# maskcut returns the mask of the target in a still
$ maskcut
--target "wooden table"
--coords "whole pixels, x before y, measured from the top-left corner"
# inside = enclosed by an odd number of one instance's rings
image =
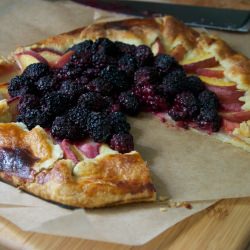
[[[205,210],[186,219],[163,233],[148,243],[142,246],[134,247],[122,245],[65,237],[54,236],[35,233],[29,233],[21,230],[13,224],[3,218],[0,219],[0,249],[34,249],[38,250],[53,249],[57,249],[64,250],[68,249],[75,250],[79,249],[96,250],[110,250],[114,249],[121,250],[140,250],[173,249],[177,250],[182,249],[232,249],[245,249],[250,241],[250,198],[242,199],[229,199],[220,201],[213,206]],[[220,1],[216,0],[172,0],[167,2],[222,7],[229,7],[241,9],[246,9],[250,10],[250,0],[245,0],[238,1],[232,0],[224,0]]]

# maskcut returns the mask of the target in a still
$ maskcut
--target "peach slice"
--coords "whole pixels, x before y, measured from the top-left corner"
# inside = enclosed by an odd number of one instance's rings
[[[237,85],[235,83],[230,81],[226,81],[223,79],[216,78],[212,77],[200,76],[198,77],[204,82],[209,85],[221,87],[226,87],[233,86]]]
[[[28,66],[34,63],[48,63],[46,59],[44,58],[39,54],[38,53],[31,50],[30,51],[26,51],[19,53],[15,55],[15,59],[19,67],[22,71]]]
[[[52,65],[60,59],[62,55],[61,53],[50,50],[45,49],[39,52],[36,53],[38,53],[44,58],[45,58],[50,65]]]
[[[88,158],[95,158],[99,153],[100,143],[90,142],[85,142],[83,143],[78,143],[74,145],[85,155],[83,156],[86,156]]]
[[[186,72],[189,73],[196,73],[196,70],[202,68],[208,68],[217,66],[219,64],[214,57],[213,57],[200,61],[188,64],[186,64],[182,65]]]
[[[44,47],[42,48],[32,48],[32,51],[39,53],[46,52],[50,52],[54,54],[58,54],[57,55],[61,56],[65,53],[56,50],[52,48]]]
[[[200,68],[202,69],[197,69],[196,72],[198,75],[209,77],[222,78],[224,78],[224,72],[221,70],[215,70],[204,68]]]
[[[233,122],[226,119],[222,119],[222,127],[224,130],[226,132],[230,134],[234,131],[235,128],[239,128],[240,127],[240,123],[236,122]]]
[[[9,99],[10,95],[9,97],[8,90],[8,83],[0,83],[0,100],[3,99]]]
[[[164,46],[160,39],[161,38],[157,38],[153,44],[152,44],[151,48],[154,55],[162,54],[166,53]]]
[[[250,111],[243,111],[239,112],[235,112],[225,113],[221,113],[221,116],[225,119],[229,121],[237,123],[241,123],[241,122],[250,120]]]
[[[71,57],[74,53],[74,51],[68,51],[68,52],[61,56],[53,65],[54,68],[60,68],[64,66],[70,59]]]
[[[231,103],[220,103],[220,109],[225,112],[239,112],[243,110],[241,108],[244,103],[240,101],[239,102]]]
[[[242,91],[238,91],[235,86],[227,86],[223,87],[219,86],[213,86],[206,84],[207,89],[208,89],[216,94],[220,101],[224,103],[232,103],[239,102],[239,99],[242,95],[243,97],[244,92]]]
[[[63,151],[64,155],[65,158],[67,159],[71,159],[75,164],[79,162],[78,158],[77,157],[73,151],[72,151],[70,142],[66,139],[64,139],[60,144],[61,147]]]

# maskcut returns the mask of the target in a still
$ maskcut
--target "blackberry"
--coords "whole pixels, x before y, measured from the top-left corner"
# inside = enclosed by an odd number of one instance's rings
[[[118,103],[114,103],[110,106],[109,111],[110,112],[116,112],[121,111],[121,105]]]
[[[121,153],[128,153],[134,150],[134,144],[132,135],[124,133],[118,133],[113,135],[110,141],[110,146],[112,149],[117,151]]]
[[[88,84],[90,80],[86,75],[83,75],[75,79],[75,82],[78,84],[84,85]]]
[[[96,52],[107,55],[112,55],[112,56],[117,54],[118,52],[118,50],[116,46],[112,41],[107,38],[99,38],[94,42],[93,47],[94,52]]]
[[[29,79],[21,75],[22,76],[16,76],[10,80],[8,87],[8,92],[11,97],[21,96],[26,94],[30,94],[35,92],[35,88],[33,82]]]
[[[39,125],[45,128],[47,128],[51,126],[52,121],[52,117],[48,114],[38,109],[29,109],[17,116],[17,122],[21,122],[25,123],[29,130],[30,129],[34,128],[37,125]]]
[[[101,71],[101,77],[106,80],[110,82],[113,86],[116,91],[123,91],[129,89],[131,85],[130,81],[127,78],[126,80],[126,76],[124,72],[119,72],[116,67],[112,66],[108,66]]]
[[[135,56],[136,52],[136,47],[137,46],[128,44],[121,42],[117,41],[116,40],[115,45],[118,49],[121,54],[127,54],[131,56]]]
[[[129,124],[126,120],[126,116],[121,112],[114,112],[110,114],[109,117],[112,129],[112,133],[114,134],[121,133],[128,133],[130,129],[130,125]]]
[[[34,128],[37,124],[36,120],[39,115],[39,110],[35,109],[32,109],[28,110],[28,112],[24,112],[18,115],[17,118],[17,122],[21,122],[25,124],[28,128],[29,129],[30,129]]]
[[[23,75],[34,80],[36,80],[45,75],[49,74],[50,70],[48,64],[42,63],[33,63],[26,67],[23,73]]]
[[[68,63],[66,64],[62,67],[62,68],[58,70],[56,77],[60,80],[63,80],[74,79],[80,76],[83,71],[81,68],[82,67],[76,67],[73,65],[69,63]]]
[[[103,98],[99,93],[93,92],[89,92],[84,94],[83,94],[79,97],[78,102],[79,105],[83,107],[92,111],[100,111],[104,109],[106,105],[105,104],[103,100]]]
[[[73,123],[65,116],[57,116],[53,122],[51,129],[51,134],[55,137],[61,139],[65,139],[74,140],[78,139],[80,135],[79,130],[77,127],[75,127]]]
[[[136,51],[135,55],[138,67],[139,66],[145,66],[150,65],[153,61],[153,54],[151,50],[148,46],[144,45],[138,45],[140,46],[136,47]]]
[[[87,133],[87,129],[86,124],[87,126],[87,120],[89,113],[90,112],[86,109],[80,106],[76,106],[68,111],[67,115],[66,115],[71,122],[72,122],[75,127],[79,129],[79,133],[81,136],[85,136]]]
[[[93,92],[97,92],[103,95],[108,95],[112,92],[113,86],[111,83],[106,80],[103,79],[99,77],[93,80],[88,84],[86,85],[86,89],[89,91]]]
[[[76,83],[71,80],[65,80],[67,81],[63,81],[60,88],[59,92],[68,96],[70,100],[74,101],[76,99],[83,93],[84,93],[84,85],[80,84],[81,83]]]
[[[90,68],[86,69],[83,73],[84,77],[85,77],[90,80],[94,79],[95,78],[100,74],[100,69],[94,68]]]
[[[168,55],[162,54],[160,54],[156,56],[154,60],[154,64],[157,69],[160,73],[167,73],[171,67],[177,63],[175,59],[172,57]]]
[[[138,98],[141,103],[143,104],[145,111],[165,111],[167,108],[167,103],[165,99],[156,93],[154,86],[149,84],[137,84],[133,90],[135,94]]]
[[[27,94],[21,97],[19,102],[18,107],[19,112],[24,112],[29,109],[35,108],[39,106],[40,102],[39,98],[37,96],[29,94]]]
[[[198,98],[200,102],[201,107],[202,107],[208,110],[214,110],[218,109],[219,105],[219,102],[217,97],[216,94],[209,90],[203,90],[198,96]]]
[[[137,67],[136,65],[136,61],[134,57],[129,55],[125,55],[121,57],[118,61],[118,69],[121,71],[125,72],[128,77],[132,76],[135,71]]]
[[[103,105],[104,109],[107,109],[107,111],[110,110],[114,103],[114,98],[110,96],[102,96],[103,100]]]
[[[116,64],[116,60],[112,57],[106,54],[99,52],[92,54],[92,65],[96,68],[101,69],[108,65],[114,65]]]
[[[88,51],[83,54],[78,54],[76,53],[72,55],[70,60],[69,63],[69,64],[73,66],[71,67],[79,68],[83,69],[89,67],[87,66],[91,66],[92,62],[92,55],[91,51]]]
[[[128,92],[122,92],[119,97],[119,102],[121,106],[121,109],[126,113],[130,115],[135,115],[139,113],[139,102],[137,98],[131,91],[126,91]]]
[[[66,52],[70,50],[76,51],[74,52],[77,54],[83,54],[83,55],[88,52],[92,50],[93,41],[89,40],[86,40],[82,42],[74,45],[66,51]]]
[[[168,113],[172,118],[173,119],[177,121],[181,120],[185,120],[190,119],[196,117],[197,113],[199,112],[199,108],[198,103],[194,95],[190,92],[186,91],[176,95],[175,99],[174,100],[172,108],[168,111]]]
[[[196,121],[198,125],[201,129],[203,129],[214,132],[220,131],[219,130],[221,126],[221,118],[218,114],[216,110],[212,109],[201,108],[200,113],[197,118]]]
[[[197,95],[205,89],[205,87],[203,83],[200,79],[199,77],[195,76],[191,76],[187,77],[185,84],[186,85],[186,89],[190,91],[194,94]]]
[[[36,87],[39,92],[43,94],[51,91],[56,87],[56,80],[53,76],[49,75],[47,75],[42,77],[36,82],[35,83]]]
[[[186,76],[184,71],[180,70],[176,70],[169,72],[163,79],[162,86],[161,84],[158,88],[158,91],[167,97],[170,97],[185,90],[185,86]]]
[[[47,94],[41,98],[41,106],[42,110],[52,114],[54,115],[58,115],[66,111],[70,106],[70,100],[68,96],[59,92],[52,92]]]
[[[107,142],[109,138],[111,135],[111,125],[109,120],[105,114],[97,112],[93,112],[89,114],[87,121],[87,128],[90,138],[97,142]]]
[[[157,72],[156,72],[155,68],[151,67],[141,67],[135,72],[134,76],[134,80],[135,84],[157,84],[158,82],[157,76]]]

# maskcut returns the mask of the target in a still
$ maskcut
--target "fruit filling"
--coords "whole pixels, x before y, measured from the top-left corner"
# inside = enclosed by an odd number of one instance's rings
[[[54,56],[58,60],[53,62],[48,59],[39,61],[40,57],[36,57],[38,62],[27,65],[25,60],[22,74],[11,79],[8,86],[9,97],[19,99],[16,121],[25,123],[30,130],[37,125],[50,130],[54,138],[61,141],[67,140],[76,143],[81,140],[89,138],[98,143],[107,143],[113,149],[122,153],[131,152],[134,148],[133,138],[130,132],[130,126],[126,119],[126,115],[135,116],[142,112],[165,112],[175,121],[184,122],[186,126],[194,126],[210,132],[215,132],[219,130],[221,125],[221,119],[218,113],[219,107],[219,101],[216,94],[209,90],[206,85],[196,76],[188,76],[185,69],[189,72],[197,71],[200,65],[196,63],[183,67],[172,57],[166,54],[160,54],[154,55],[149,47],[145,45],[136,46],[118,42],[113,42],[105,38],[100,38],[95,41],[87,40],[71,47],[61,56],[56,52]],[[204,66],[217,66],[215,58],[205,61]],[[39,52],[33,52],[26,55],[31,56]],[[51,52],[46,50],[46,57]]]

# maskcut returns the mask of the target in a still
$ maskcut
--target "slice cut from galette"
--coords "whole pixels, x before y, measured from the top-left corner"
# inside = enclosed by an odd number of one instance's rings
[[[197,132],[210,135],[249,151],[250,117],[248,92],[250,81],[250,60],[235,52],[223,41],[210,35],[197,32],[172,17],[167,17],[151,19],[135,19],[95,24],[53,37],[29,46],[18,48],[8,60],[2,60],[0,66],[2,84],[0,88],[1,97],[0,106],[0,173],[1,179],[42,198],[63,204],[78,207],[98,207],[124,203],[155,200],[156,194],[147,165],[138,152],[134,150],[133,138],[126,116],[136,116],[141,112],[151,112],[162,121],[186,129],[190,128]]]

